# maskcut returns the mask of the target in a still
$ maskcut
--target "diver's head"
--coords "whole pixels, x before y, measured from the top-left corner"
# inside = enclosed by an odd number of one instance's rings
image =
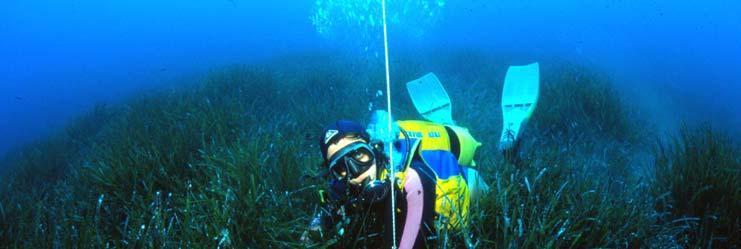
[[[369,144],[370,137],[362,125],[352,121],[344,120],[340,120],[325,128],[320,145],[324,159],[324,166],[328,169],[331,176],[339,180],[347,180],[351,185],[359,186],[368,181],[375,180],[377,171],[375,152]]]

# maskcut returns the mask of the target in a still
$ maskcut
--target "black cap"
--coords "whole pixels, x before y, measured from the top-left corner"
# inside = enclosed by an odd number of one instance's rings
[[[322,134],[320,138],[320,147],[324,160],[327,160],[327,151],[330,144],[336,143],[339,139],[348,135],[352,135],[357,136],[368,141],[370,136],[362,125],[354,121],[348,120],[339,120],[324,128]]]

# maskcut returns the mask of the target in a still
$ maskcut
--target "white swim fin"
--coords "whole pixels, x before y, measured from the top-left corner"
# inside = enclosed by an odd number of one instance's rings
[[[439,80],[434,73],[429,73],[420,78],[407,83],[407,89],[413,104],[419,113],[427,120],[436,123],[447,125],[452,125],[455,123],[452,117],[452,108],[449,96]]]
[[[539,95],[539,65],[538,62],[523,66],[510,66],[506,75],[502,93],[502,100],[501,105],[503,116],[503,126],[499,149],[504,150],[511,149],[519,138],[523,129],[536,107]]]

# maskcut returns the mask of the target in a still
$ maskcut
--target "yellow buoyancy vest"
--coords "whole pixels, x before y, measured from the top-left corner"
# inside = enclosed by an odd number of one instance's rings
[[[464,175],[462,166],[467,167],[474,167],[475,163],[473,159],[476,150],[481,144],[473,138],[466,128],[456,126],[439,124],[425,121],[408,120],[406,121],[396,121],[400,128],[405,131],[399,136],[404,139],[404,133],[414,140],[409,152],[419,156],[434,174],[436,199],[435,204],[435,212],[445,220],[444,225],[449,229],[457,229],[468,222],[468,211],[470,203],[470,190]],[[403,189],[405,182],[405,174],[414,156],[408,156],[401,172],[397,172],[396,178],[402,179],[398,187]]]
[[[451,125],[444,125],[426,121],[414,120],[405,120],[401,121],[397,121],[398,126],[402,129],[412,138],[421,139],[421,150],[442,150],[449,151],[455,155],[460,166],[475,167],[474,155],[477,149],[481,145],[470,133],[467,128]],[[399,138],[404,138],[403,132]]]

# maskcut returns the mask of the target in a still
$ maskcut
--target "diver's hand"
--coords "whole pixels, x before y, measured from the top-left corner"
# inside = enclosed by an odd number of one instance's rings
[[[314,216],[310,224],[307,229],[303,233],[300,239],[300,240],[304,245],[308,245],[314,243],[312,239],[312,234],[321,234],[322,226],[322,215],[323,214],[319,213],[315,215]]]

